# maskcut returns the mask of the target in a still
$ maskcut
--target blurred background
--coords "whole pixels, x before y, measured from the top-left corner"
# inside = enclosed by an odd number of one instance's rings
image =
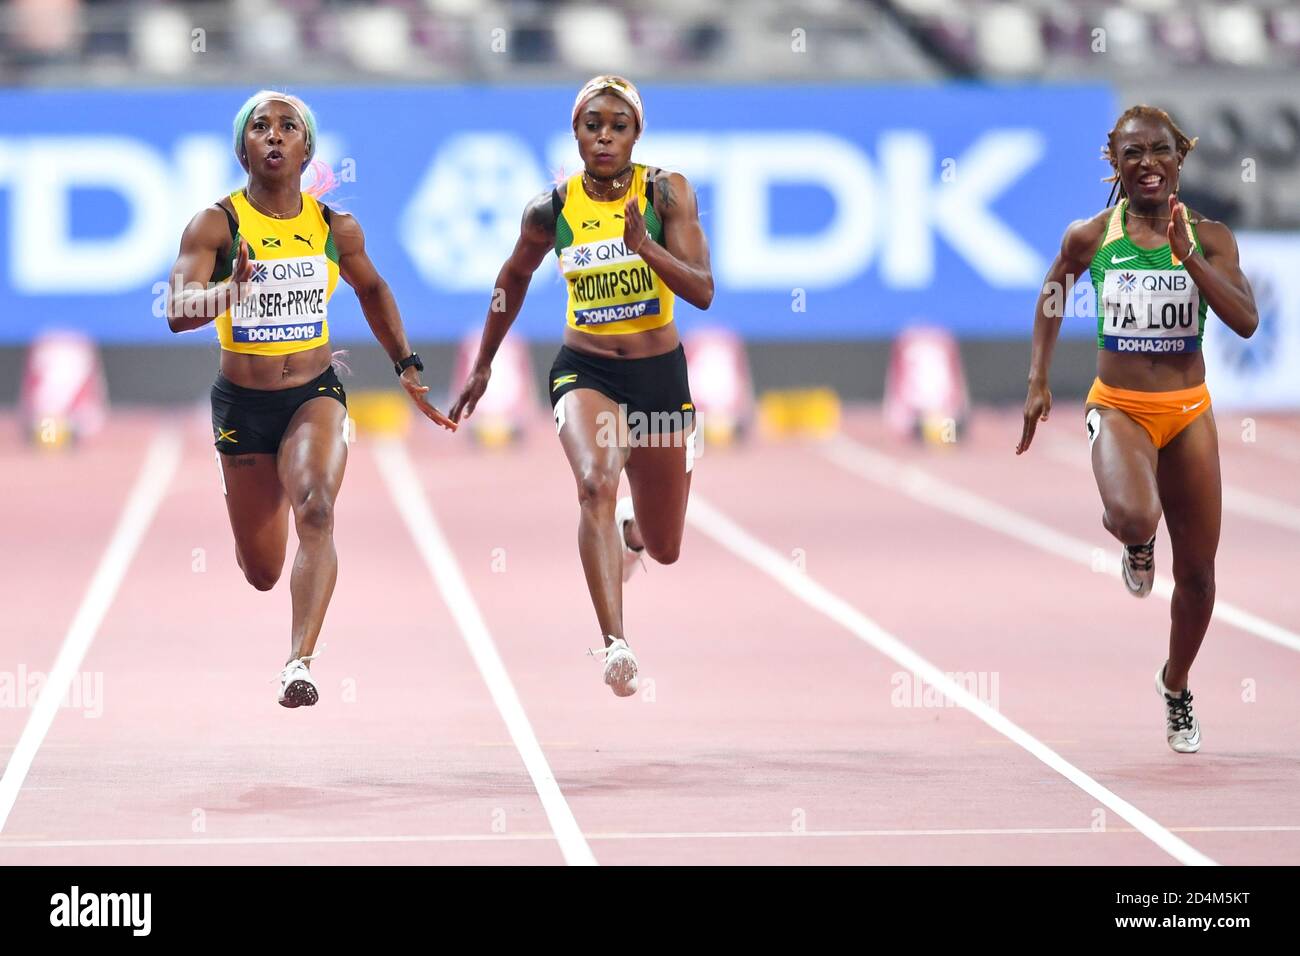
[[[319,154],[340,181],[327,200],[360,218],[372,257],[393,289],[436,392],[450,387],[458,342],[481,325],[497,270],[513,244],[524,203],[579,164],[567,118],[576,86],[595,72],[623,72],[642,87],[649,125],[635,158],[682,171],[697,188],[717,281],[715,304],[706,316],[680,304],[680,325],[727,329],[741,339],[757,391],[823,386],[845,399],[880,401],[896,337],[915,326],[952,334],[975,403],[1018,403],[1023,399],[1035,295],[1067,223],[1101,210],[1110,191],[1099,149],[1120,110],[1139,101],[1162,106],[1200,143],[1184,169],[1184,199],[1234,228],[1261,307],[1261,331],[1246,343],[1212,328],[1205,343],[1216,405],[1283,409],[1300,407],[1300,308],[1285,281],[1300,255],[1300,10],[1288,0],[1022,0],[658,0],[654,3],[474,0],[232,0],[196,3],[107,0],[10,0],[0,13],[0,405],[17,403],[27,348],[44,329],[76,330],[95,342],[113,403],[169,403],[200,399],[217,368],[215,333],[169,334],[158,296],[184,226],[197,211],[244,181],[230,150],[230,117],[250,91],[265,86],[289,88],[314,106],[322,132]],[[514,334],[528,343],[538,374],[547,368],[562,327],[563,285],[548,263],[538,271]],[[1089,288],[1078,290],[1052,376],[1058,397],[1082,396],[1096,368]],[[330,304],[333,342],[352,351],[353,386],[391,387],[391,371],[347,289]]]

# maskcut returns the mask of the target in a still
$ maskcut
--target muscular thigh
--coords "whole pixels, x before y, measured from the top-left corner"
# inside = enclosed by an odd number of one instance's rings
[[[616,480],[626,460],[627,450],[622,444],[619,423],[620,408],[614,401],[596,390],[583,388],[570,390],[558,400],[555,411],[559,438],[576,481],[580,488],[583,482],[599,475]]]
[[[1176,564],[1182,560],[1205,562],[1212,561],[1218,546],[1221,522],[1221,480],[1217,430],[1212,412],[1207,411],[1199,416],[1160,451],[1158,469],[1160,494],[1174,550]]]
[[[634,447],[631,451],[626,465],[638,527],[644,539],[651,543],[658,539],[665,544],[679,541],[684,524],[691,479],[687,466],[691,453],[691,432],[685,430],[659,435],[659,446]]]
[[[282,562],[286,544],[288,502],[277,472],[275,455],[266,453],[241,455],[219,455],[227,509],[238,555],[243,564],[276,565]]]
[[[1104,505],[1109,512],[1119,508],[1160,509],[1160,493],[1156,479],[1157,451],[1145,429],[1119,409],[1096,407],[1099,417],[1097,433],[1092,440],[1091,456],[1094,475]]]
[[[347,408],[333,397],[312,398],[296,410],[282,438],[277,458],[279,478],[287,493],[291,506],[297,506],[311,493],[325,494],[332,503],[341,486],[347,458],[347,445],[343,435]]]

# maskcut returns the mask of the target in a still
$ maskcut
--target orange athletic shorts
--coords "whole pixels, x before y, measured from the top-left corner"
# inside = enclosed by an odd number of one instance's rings
[[[1164,447],[1199,416],[1210,408],[1210,395],[1205,382],[1188,389],[1158,392],[1149,392],[1120,389],[1106,385],[1097,377],[1088,393],[1086,404],[1118,409],[1143,427],[1157,449]],[[1090,436],[1095,437],[1095,429],[1089,424]]]

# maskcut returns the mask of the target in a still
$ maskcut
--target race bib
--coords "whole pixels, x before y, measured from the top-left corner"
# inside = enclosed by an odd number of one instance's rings
[[[581,326],[602,324],[646,317],[660,314],[659,290],[655,274],[639,255],[627,249],[622,238],[612,238],[573,245],[562,250],[559,263],[569,283],[575,324]]]
[[[1100,303],[1104,348],[1119,352],[1174,353],[1197,351],[1199,347],[1199,292],[1190,275],[1183,271],[1135,270],[1107,270]]]
[[[327,312],[328,266],[324,255],[254,261],[249,294],[233,308],[231,315],[232,340],[237,343],[264,343],[308,341],[322,336]]]

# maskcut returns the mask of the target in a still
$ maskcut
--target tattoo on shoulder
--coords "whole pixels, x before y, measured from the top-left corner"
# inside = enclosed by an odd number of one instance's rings
[[[551,194],[549,191],[534,199],[529,205],[525,214],[525,222],[529,228],[540,230],[549,235],[554,233],[556,225],[555,215],[552,206]]]
[[[665,209],[674,206],[678,203],[678,197],[671,181],[671,175],[661,170],[656,176],[657,196],[662,198],[662,204]]]

